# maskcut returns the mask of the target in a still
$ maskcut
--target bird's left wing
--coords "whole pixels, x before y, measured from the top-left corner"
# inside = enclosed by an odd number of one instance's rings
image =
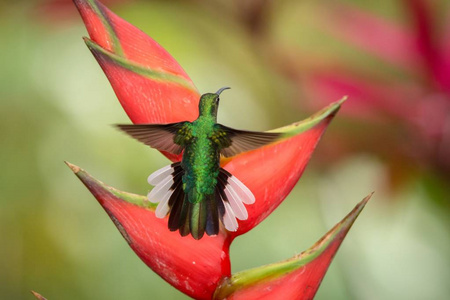
[[[283,133],[265,132],[259,132],[239,130],[224,126],[225,125],[217,124],[216,125],[215,131],[211,138],[212,141],[216,143],[219,147],[221,154],[226,157],[230,157],[240,153],[256,149],[263,146],[274,142],[280,139]]]
[[[190,122],[178,122],[180,123],[162,124],[137,124],[117,125],[117,127],[134,138],[147,145],[156,149],[169,152],[175,154],[180,154],[186,144],[192,136],[190,126]]]

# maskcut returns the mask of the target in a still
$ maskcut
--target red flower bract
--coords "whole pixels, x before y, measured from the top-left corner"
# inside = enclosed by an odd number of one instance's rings
[[[245,271],[235,274],[230,278],[225,279],[217,290],[215,295],[217,299],[301,299],[313,299],[327,270],[329,265],[353,223],[372,195],[369,195],[358,204],[342,221],[337,224],[321,239],[309,249],[297,256],[285,261]]]
[[[334,115],[334,111],[321,122],[309,130],[278,144],[267,146],[257,150],[234,157],[224,168],[241,180],[255,195],[256,201],[254,205],[247,206],[249,217],[246,221],[239,221],[239,227],[237,232],[232,232],[233,237],[246,232],[254,227],[267,217],[284,199],[290,192],[297,182],[304,170],[316,145],[324,131]]]
[[[196,299],[209,299],[223,295],[227,297],[244,287],[248,287],[244,279],[234,284],[230,272],[229,246],[233,238],[250,230],[267,217],[286,197],[300,177],[317,143],[343,102],[339,101],[332,104],[306,120],[275,130],[284,132],[285,140],[223,160],[221,164],[250,188],[256,197],[255,204],[248,206],[249,219],[239,222],[238,232],[230,233],[222,228],[217,236],[206,236],[197,241],[190,237],[181,237],[178,232],[170,232],[167,227],[167,218],[159,219],[154,216],[155,205],[149,202],[146,197],[123,192],[107,186],[76,166],[68,163],[70,167],[98,200],[136,254],[161,277],[179,290]],[[75,0],[76,4],[85,23],[91,39],[84,39],[111,83],[118,98],[133,123],[166,123],[196,119],[198,112],[199,94],[189,77],[172,57],[157,43],[135,27],[118,17],[97,1],[87,1]],[[305,260],[301,260],[305,265],[314,262],[327,267],[319,272],[312,271],[319,279],[315,281],[317,288],[337,248],[321,247]],[[330,235],[324,238],[328,242],[336,241],[338,246],[342,240],[336,236]],[[248,285],[260,283],[257,276],[248,281]],[[174,162],[181,157],[164,153]],[[296,263],[289,271],[296,271]],[[227,288],[220,284],[228,281]],[[351,227],[348,223],[345,230]]]
[[[86,39],[87,44],[107,76],[118,98],[131,120],[135,123],[167,123],[187,120],[192,121],[197,117],[198,109],[199,94],[191,80],[181,67],[168,52],[147,35],[127,22],[117,16],[97,1],[90,1],[76,0],[75,3],[85,23],[92,41]]]
[[[148,201],[146,197],[122,192],[107,186],[89,175],[78,167],[68,163],[67,164],[98,200],[130,246],[141,259],[151,268],[164,279],[181,291],[197,299],[210,299],[216,288],[218,282],[224,277],[230,276],[230,270],[229,249],[230,239],[225,232],[221,232],[217,237],[206,236],[199,241],[195,240],[190,236],[182,238],[178,232],[170,232],[167,227],[167,218],[163,219],[156,218],[154,212],[156,205]]]

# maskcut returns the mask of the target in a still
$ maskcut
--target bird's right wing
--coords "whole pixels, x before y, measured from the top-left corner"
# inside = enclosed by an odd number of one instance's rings
[[[219,146],[220,153],[226,157],[230,157],[240,153],[256,149],[266,145],[278,141],[282,137],[282,133],[270,132],[260,132],[239,130],[224,126],[220,124],[216,124],[216,130],[212,136],[212,140]]]
[[[190,125],[190,122],[178,122],[180,123],[162,124],[119,124],[117,127],[139,141],[153,148],[175,154],[180,154],[182,151],[185,145],[192,137],[192,133]]]

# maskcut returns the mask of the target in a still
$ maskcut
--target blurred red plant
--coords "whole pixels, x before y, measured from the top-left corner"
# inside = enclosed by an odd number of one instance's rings
[[[336,141],[334,149],[343,148],[342,156],[353,150],[376,152],[390,161],[393,171],[397,173],[402,170],[409,172],[405,167],[411,168],[411,160],[414,168],[431,166],[445,176],[450,177],[450,96],[450,12],[440,10],[440,1],[414,0],[396,0],[406,18],[405,24],[396,23],[349,5],[337,4],[330,11],[326,21],[322,21],[319,26],[339,39],[342,45],[346,44],[359,49],[372,56],[379,66],[369,69],[361,65],[357,66],[345,56],[332,55],[334,61],[324,62],[318,57],[319,64],[310,64],[302,73],[290,70],[290,76],[312,100],[309,105],[315,108],[337,95],[347,94],[352,100],[341,113],[358,122],[358,128],[364,128],[356,139],[354,129],[351,137],[335,135],[331,138]],[[359,146],[354,141],[359,140]]]
[[[206,236],[198,241],[190,237],[182,237],[176,232],[170,232],[167,228],[167,218],[159,219],[154,215],[155,205],[149,202],[146,197],[128,193],[107,186],[73,164],[66,163],[93,194],[108,214],[130,246],[143,261],[166,281],[184,293],[196,299],[260,299],[261,287],[271,289],[271,297],[286,295],[302,299],[311,299],[316,292],[325,273],[344,237],[369,198],[364,199],[354,210],[308,251],[287,261],[242,272],[231,276],[229,253],[229,247],[234,238],[250,230],[261,222],[284,200],[300,177],[318,141],[343,102],[339,100],[306,120],[276,130],[288,133],[289,137],[280,142],[221,161],[222,166],[237,177],[252,190],[256,198],[256,203],[248,207],[249,218],[245,221],[239,221],[239,230],[231,233],[222,228],[217,236]],[[96,0],[74,0],[91,38],[84,39],[107,76],[121,104],[133,123],[167,123],[193,119],[197,116],[199,93],[186,73],[167,51],[144,33],[114,14]],[[177,161],[181,157],[164,153],[171,161]]]

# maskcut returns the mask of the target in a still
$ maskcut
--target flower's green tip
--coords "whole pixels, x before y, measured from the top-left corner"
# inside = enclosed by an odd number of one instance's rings
[[[346,95],[342,97],[337,103],[338,105],[342,105],[344,102],[348,100],[348,96]]]

